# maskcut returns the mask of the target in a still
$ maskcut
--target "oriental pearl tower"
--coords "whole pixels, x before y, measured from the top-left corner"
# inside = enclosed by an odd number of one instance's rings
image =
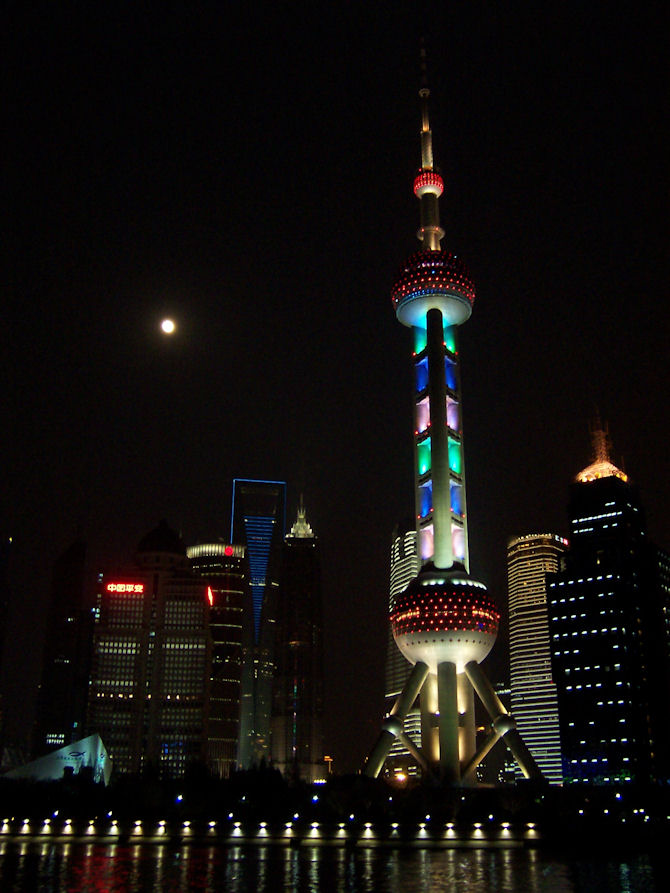
[[[390,603],[390,620],[395,643],[414,669],[383,724],[382,731],[364,766],[364,773],[373,778],[379,774],[396,736],[428,774],[447,784],[475,783],[477,765],[502,737],[526,777],[542,777],[534,760],[480,665],[492,648],[498,632],[499,613],[484,584],[468,574],[468,550],[458,354],[456,347],[456,328],[470,318],[475,297],[474,285],[462,261],[441,247],[444,231],[440,226],[439,200],[444,190],[443,178],[434,165],[428,106],[430,92],[425,81],[425,51],[422,51],[423,84],[419,92],[421,108],[421,166],[414,180],[414,192],[420,203],[419,250],[406,260],[392,288],[392,299],[398,321],[413,329],[415,377],[415,465],[417,533],[422,569]],[[475,744],[474,693],[478,695],[491,719],[489,734],[479,748]],[[419,698],[421,717],[421,749],[404,733],[404,719]]]

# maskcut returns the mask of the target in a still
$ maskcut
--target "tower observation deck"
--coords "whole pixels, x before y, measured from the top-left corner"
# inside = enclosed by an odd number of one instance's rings
[[[419,92],[421,107],[421,166],[414,179],[414,192],[420,203],[419,249],[406,260],[394,281],[391,296],[398,321],[413,329],[415,380],[414,438],[417,532],[422,569],[390,603],[390,620],[395,643],[414,669],[383,724],[382,732],[365,765],[365,775],[378,776],[396,736],[424,769],[449,784],[473,782],[477,765],[500,738],[504,739],[527,778],[541,774],[515,726],[479,665],[491,651],[498,632],[499,613],[484,584],[470,577],[462,430],[459,358],[456,345],[457,327],[470,319],[475,298],[475,287],[462,260],[440,247],[445,233],[440,224],[439,203],[445,184],[434,164],[428,105],[430,91],[424,84]],[[476,691],[491,718],[491,729],[483,745],[477,751],[475,736],[474,697]],[[421,749],[404,732],[404,719],[418,697],[421,711]]]

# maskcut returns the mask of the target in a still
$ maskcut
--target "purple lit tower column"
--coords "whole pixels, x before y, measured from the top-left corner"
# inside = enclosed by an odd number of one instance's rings
[[[413,329],[416,397],[415,410],[415,463],[417,527],[422,570],[391,603],[390,618],[395,642],[414,669],[383,725],[383,730],[366,763],[365,774],[377,777],[397,736],[427,772],[450,784],[474,781],[476,766],[502,736],[527,777],[541,774],[480,666],[497,638],[499,614],[484,584],[469,576],[460,392],[456,328],[470,318],[475,296],[474,286],[462,262],[439,246],[445,231],[440,227],[439,200],[444,188],[442,177],[434,166],[428,111],[429,90],[424,86],[419,93],[421,104],[421,167],[414,181],[414,192],[420,202],[420,250],[407,259],[393,287],[392,297],[398,321]],[[476,751],[474,709],[475,691],[492,719],[491,730],[484,744]],[[404,718],[419,695],[421,710],[421,749],[404,734]]]

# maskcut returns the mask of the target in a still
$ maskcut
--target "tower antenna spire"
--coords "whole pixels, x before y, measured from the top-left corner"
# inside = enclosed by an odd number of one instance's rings
[[[427,54],[425,46],[425,38],[423,35],[420,40],[420,62],[421,84],[421,89],[428,88],[427,65]]]
[[[422,171],[432,171],[434,166],[432,144],[432,132],[430,128],[428,105],[428,100],[430,96],[430,90],[428,86],[427,67],[427,55],[423,39],[422,39],[420,51],[420,67],[421,71],[419,95],[421,102],[421,114],[422,118],[421,141]]]

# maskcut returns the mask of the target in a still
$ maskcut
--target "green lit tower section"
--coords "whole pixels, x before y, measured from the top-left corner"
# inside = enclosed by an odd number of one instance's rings
[[[428,111],[429,89],[424,87],[420,91],[422,120],[421,139],[422,165],[414,180],[414,192],[420,203],[420,227],[417,235],[423,246],[405,262],[393,288],[392,297],[398,321],[413,328],[415,369],[415,464],[417,523],[420,557],[423,563],[433,562],[436,567],[449,568],[456,562],[468,569],[468,549],[461,412],[460,379],[456,343],[457,327],[469,319],[475,297],[474,286],[464,265],[458,258],[439,247],[445,232],[440,225],[439,199],[444,190],[443,179],[434,166],[431,132]]]

